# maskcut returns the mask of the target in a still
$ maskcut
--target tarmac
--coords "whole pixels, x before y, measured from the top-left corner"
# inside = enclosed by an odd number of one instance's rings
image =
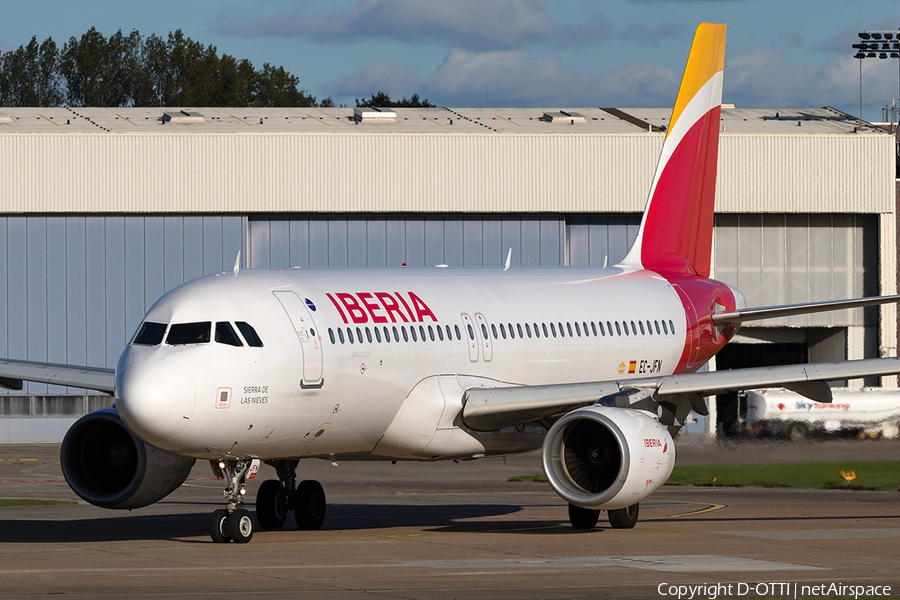
[[[283,531],[256,531],[249,545],[211,543],[206,529],[209,515],[222,505],[222,482],[213,479],[207,463],[197,463],[188,482],[167,498],[151,507],[132,511],[110,511],[82,503],[61,478],[57,444],[0,444],[0,497],[40,498],[79,501],[74,505],[0,507],[0,598],[136,598],[289,597],[337,599],[564,598],[678,598],[688,598],[693,586],[694,598],[825,598],[830,585],[863,586],[863,598],[887,592],[900,597],[898,562],[900,538],[900,493],[837,490],[664,487],[641,504],[640,521],[633,530],[610,529],[604,517],[596,529],[580,533],[569,526],[566,506],[545,483],[508,483],[507,477],[541,472],[538,454],[455,463],[340,463],[312,460],[300,462],[301,478],[320,480],[330,501],[323,529],[300,532],[290,518]],[[900,455],[900,441],[847,441],[798,444],[680,444],[679,463],[897,459]],[[265,465],[247,490],[252,501],[259,482],[275,473]]]

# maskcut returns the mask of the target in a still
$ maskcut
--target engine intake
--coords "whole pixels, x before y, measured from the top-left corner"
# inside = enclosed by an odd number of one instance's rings
[[[601,406],[593,406],[573,411],[558,420],[549,431],[543,444],[542,457],[544,472],[553,489],[567,502],[588,509],[616,509],[628,507],[648,496],[667,480],[675,464],[674,442],[666,427],[660,424],[655,416],[645,411]]]
[[[124,509],[138,508],[157,502],[179,487],[187,479],[195,460],[178,456],[147,445],[127,429],[113,407],[89,413],[74,423],[64,437],[60,455],[62,471],[67,483],[76,494],[89,503],[105,508]]]

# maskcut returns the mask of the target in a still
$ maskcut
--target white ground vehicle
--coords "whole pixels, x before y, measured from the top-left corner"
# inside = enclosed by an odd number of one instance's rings
[[[900,423],[900,389],[892,388],[834,389],[832,403],[816,402],[783,388],[747,391],[747,412],[746,425],[753,431],[761,434],[782,435],[796,441],[803,439],[811,432],[837,433],[853,430],[869,434],[878,434],[888,438],[897,437]]]

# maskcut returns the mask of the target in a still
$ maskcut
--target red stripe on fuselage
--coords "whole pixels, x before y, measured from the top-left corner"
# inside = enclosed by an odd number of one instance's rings
[[[659,177],[648,211],[642,234],[641,261],[644,268],[656,271],[696,274],[708,278],[710,269],[720,115],[721,109],[717,104],[692,126],[677,145]]]

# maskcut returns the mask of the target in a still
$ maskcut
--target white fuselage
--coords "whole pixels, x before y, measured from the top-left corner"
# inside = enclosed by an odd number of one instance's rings
[[[368,458],[442,458],[483,455],[486,447],[458,421],[464,389],[479,386],[553,384],[672,374],[685,349],[686,317],[682,302],[669,282],[652,272],[570,267],[564,268],[471,269],[318,270],[249,270],[206,277],[184,284],[164,296],[149,311],[144,321],[163,325],[211,322],[212,338],[203,343],[128,345],[117,367],[117,407],[125,423],[148,443],[164,450],[199,458],[232,456],[268,459],[313,456]],[[237,331],[239,322],[250,323],[264,345],[253,348],[242,334],[240,347],[215,341],[216,325],[225,322]],[[491,446],[488,453],[514,452],[536,447],[513,441],[506,447]],[[406,431],[408,422],[427,431]],[[440,438],[443,450],[430,450]],[[439,428],[446,437],[433,436]]]

